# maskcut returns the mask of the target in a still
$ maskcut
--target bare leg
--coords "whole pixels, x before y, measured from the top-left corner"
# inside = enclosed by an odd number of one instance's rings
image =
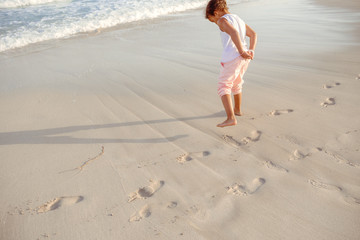
[[[241,107],[241,105],[242,93],[240,93],[235,95],[234,94],[234,99],[235,105],[234,110],[234,114],[238,116],[242,116]]]
[[[233,110],[232,104],[231,95],[227,94],[223,96],[222,95],[221,99],[225,109],[227,115],[227,119],[222,123],[218,124],[217,127],[223,127],[230,126],[238,124],[237,123],[234,113],[234,108]]]

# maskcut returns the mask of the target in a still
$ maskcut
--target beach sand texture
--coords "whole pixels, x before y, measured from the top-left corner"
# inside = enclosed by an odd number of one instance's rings
[[[276,240],[280,239],[303,240],[356,240],[360,239],[360,81],[360,13],[357,3],[348,1],[318,1],[259,0],[230,5],[230,11],[239,15],[258,33],[258,45],[255,57],[246,74],[243,95],[243,116],[238,118],[238,126],[221,129],[215,126],[226,118],[216,91],[221,46],[218,27],[203,18],[203,8],[92,35],[41,43],[24,48],[0,53],[0,240],[39,240],[43,239],[66,240],[215,239]]]

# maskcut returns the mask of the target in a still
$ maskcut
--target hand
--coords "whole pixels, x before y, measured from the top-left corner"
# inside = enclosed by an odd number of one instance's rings
[[[247,54],[249,54],[251,56],[251,60],[255,59],[254,58],[254,51],[248,51]]]
[[[243,57],[245,59],[253,59],[253,55],[251,55],[250,51],[246,52],[244,51],[241,55],[240,53],[241,57]]]

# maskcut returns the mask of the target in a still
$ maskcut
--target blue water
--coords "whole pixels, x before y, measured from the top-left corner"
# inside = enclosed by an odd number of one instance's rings
[[[65,38],[73,36],[79,33],[96,31],[98,29],[102,29],[116,26],[122,24],[142,20],[155,18],[169,14],[184,11],[201,7],[205,7],[207,1],[201,0],[0,0],[0,52],[12,49],[26,46],[30,44],[53,39]]]

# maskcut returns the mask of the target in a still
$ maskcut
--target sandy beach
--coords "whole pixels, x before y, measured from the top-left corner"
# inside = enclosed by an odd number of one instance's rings
[[[258,43],[255,56],[245,76],[242,110],[244,115],[238,118],[238,125],[222,129],[216,127],[226,116],[216,90],[220,65],[221,45],[218,27],[205,19],[203,9],[179,13],[148,21],[142,21],[71,38],[44,42],[0,53],[0,240],[139,240],[143,239],[230,240],[360,240],[360,74],[360,4],[356,1],[315,1],[257,0],[234,4],[229,1],[230,12],[237,14],[258,33]]]

